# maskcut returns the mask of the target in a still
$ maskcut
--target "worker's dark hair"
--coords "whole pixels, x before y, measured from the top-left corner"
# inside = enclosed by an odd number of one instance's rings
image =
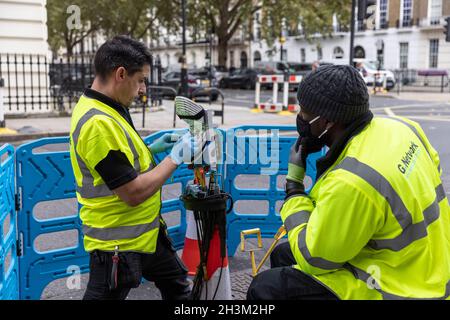
[[[98,50],[95,55],[94,62],[95,74],[102,79],[104,79],[113,71],[120,67],[124,67],[131,76],[136,72],[142,69],[143,66],[147,64],[152,65],[152,56],[148,48],[142,43],[127,36],[120,35],[122,36],[117,36],[105,42]]]

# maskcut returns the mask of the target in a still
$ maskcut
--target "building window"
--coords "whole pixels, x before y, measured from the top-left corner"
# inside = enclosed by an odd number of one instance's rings
[[[244,51],[242,51],[240,57],[240,65],[241,63],[240,67],[243,68],[247,68],[248,66],[248,62],[247,53]]]
[[[388,25],[387,17],[388,9],[388,0],[380,0],[379,11],[380,9],[380,28],[382,29],[386,29]]]
[[[408,67],[408,63],[409,47],[409,43],[400,43],[400,69],[407,69]]]
[[[317,47],[317,60],[322,60],[323,58],[323,54],[322,47],[318,46]]]
[[[429,67],[432,68],[436,68],[438,67],[438,63],[439,43],[439,39],[431,39],[430,42],[429,61]]]
[[[343,59],[344,55],[344,52],[342,48],[340,47],[335,47],[333,51],[333,59]]]
[[[361,46],[356,46],[354,49],[354,57],[360,59],[365,59],[366,57],[365,53],[365,49]]]
[[[253,62],[255,63],[261,61],[261,53],[259,51],[255,51],[253,55]]]
[[[234,51],[230,51],[229,53],[230,57],[230,68],[234,68],[235,67],[234,62]]]
[[[435,25],[440,23],[440,18],[441,18],[443,14],[442,5],[442,0],[430,0],[430,12],[429,16],[430,20],[430,24]]]
[[[306,53],[305,48],[301,48],[301,53],[300,51],[301,55],[301,59],[300,59],[302,63],[305,63],[306,61]]]
[[[402,25],[403,27],[407,27],[411,26],[412,12],[412,0],[403,0],[403,11],[402,9],[403,14]]]
[[[196,68],[196,61],[197,63],[196,58],[196,53],[194,52],[191,53],[192,60],[192,64],[193,68]]]
[[[287,61],[287,49],[282,49],[281,51],[281,55],[280,60],[283,61]]]
[[[261,28],[259,25],[256,29],[256,39],[254,40],[259,41],[260,41],[262,36],[262,33]]]

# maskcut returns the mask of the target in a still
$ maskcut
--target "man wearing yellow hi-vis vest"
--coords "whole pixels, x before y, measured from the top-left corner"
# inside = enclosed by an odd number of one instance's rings
[[[300,136],[291,149],[286,186],[286,196],[280,215],[288,234],[288,241],[278,246],[271,255],[271,268],[255,277],[247,293],[247,299],[449,299],[450,292],[450,209],[442,183],[439,156],[417,123],[401,117],[374,117],[369,110],[369,100],[366,85],[356,69],[349,66],[323,66],[305,77],[299,86],[297,96],[301,109],[297,119],[297,127]],[[317,180],[309,194],[304,193],[304,180],[307,154],[320,150],[325,144],[329,147],[327,154],[317,161]]]
[[[199,150],[194,139],[188,134],[181,136],[165,134],[148,148],[135,129],[128,108],[135,97],[146,92],[146,80],[150,74],[151,54],[142,43],[125,36],[117,36],[103,44],[96,53],[94,60],[96,76],[91,88],[86,89],[73,111],[70,138],[71,145],[70,152],[76,183],[77,198],[81,206],[80,212],[85,250],[90,253],[90,275],[84,299],[125,299],[131,288],[139,286],[142,277],[155,282],[163,299],[187,299],[190,292],[186,269],[170,242],[165,223],[160,213],[161,205],[161,187],[184,160],[189,160],[191,153]],[[152,155],[172,148],[170,155],[157,165]]]

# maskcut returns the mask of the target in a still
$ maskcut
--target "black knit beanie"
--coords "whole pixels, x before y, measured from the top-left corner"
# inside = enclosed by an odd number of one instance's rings
[[[348,124],[363,114],[367,113],[369,109],[369,97],[367,87],[362,77],[356,68],[346,65],[329,65],[318,68],[316,71],[310,73],[300,82],[297,94],[297,98],[301,108],[314,114],[319,115],[330,121],[344,124]]]

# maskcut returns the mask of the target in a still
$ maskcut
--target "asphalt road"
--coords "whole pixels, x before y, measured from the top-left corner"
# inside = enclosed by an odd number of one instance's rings
[[[450,195],[450,149],[448,139],[450,135],[450,103],[428,103],[413,101],[408,101],[379,97],[371,97],[371,108],[375,114],[399,115],[408,117],[420,123],[435,149],[439,152],[444,173],[442,178],[444,186],[447,191],[447,195]],[[247,255],[238,251],[236,255],[230,259],[230,269],[232,273],[232,283],[236,299],[241,299],[245,297],[246,286],[250,280],[242,271],[250,269],[250,262]],[[41,219],[49,219],[70,214],[76,214],[76,201],[72,200],[56,201],[39,204],[34,211],[35,217]],[[46,288],[42,295],[42,299],[81,299],[87,282],[87,275],[83,275],[80,290],[68,290],[65,279],[55,281]],[[77,235],[69,233],[63,234],[53,234],[38,239],[35,243],[36,248],[43,251],[73,245]],[[253,104],[254,95],[253,91],[235,90],[224,90],[227,104],[251,108]],[[159,293],[151,283],[146,283],[138,289],[132,290],[128,299],[160,299]],[[267,212],[267,204],[262,201],[253,201],[249,203],[240,203],[237,207],[239,212],[254,213]],[[250,176],[240,179],[239,184],[254,187],[263,187],[268,184],[265,177]],[[163,198],[168,199],[178,197],[181,191],[178,185],[163,188]],[[41,148],[39,152],[68,150],[68,145],[57,145]],[[167,217],[169,225],[176,224],[179,219],[179,213],[174,213]],[[265,249],[271,244],[271,239],[264,239]],[[263,97],[270,97],[270,92],[264,92]],[[257,260],[261,259],[262,252],[258,252]],[[252,114],[253,118],[258,114]]]
[[[221,89],[224,95],[225,102],[226,106],[231,106],[246,107],[253,108],[255,101],[255,90],[223,89]],[[371,96],[370,103],[372,108],[385,107],[399,105],[415,104],[415,101],[402,100],[394,99],[389,97]],[[266,102],[268,103],[273,102],[273,97],[272,90],[261,90],[260,97],[260,102]],[[282,102],[282,92],[278,92],[278,102]],[[289,95],[291,97],[295,97],[296,93],[290,90]]]

